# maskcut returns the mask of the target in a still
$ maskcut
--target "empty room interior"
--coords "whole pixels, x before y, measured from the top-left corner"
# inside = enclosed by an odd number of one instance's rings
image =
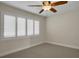
[[[0,1],[0,58],[79,58],[79,1]]]

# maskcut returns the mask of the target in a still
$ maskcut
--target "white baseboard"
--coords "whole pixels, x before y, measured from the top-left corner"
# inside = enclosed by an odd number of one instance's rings
[[[46,43],[58,45],[66,47],[75,49],[79,49],[79,46],[70,45],[61,43],[55,42],[46,42]]]
[[[44,43],[42,42],[32,45],[26,47],[13,50],[5,52],[6,53],[2,53],[1,52],[0,57],[5,56],[9,54],[13,53],[26,49],[39,45]]]

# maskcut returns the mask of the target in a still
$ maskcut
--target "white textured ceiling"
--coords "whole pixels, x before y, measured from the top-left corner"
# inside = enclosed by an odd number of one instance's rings
[[[53,7],[59,12],[54,13],[49,11],[44,11],[43,13],[39,14],[39,11],[43,8],[39,7],[29,7],[26,5],[42,5],[42,1],[4,1],[3,3],[16,7],[30,12],[40,15],[44,16],[48,16],[46,17],[56,14],[58,14],[70,11],[74,9],[75,9],[79,8],[79,2],[77,1],[69,1],[67,4],[59,6]]]

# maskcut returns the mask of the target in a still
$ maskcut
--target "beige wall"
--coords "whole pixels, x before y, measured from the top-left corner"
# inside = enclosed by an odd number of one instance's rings
[[[47,19],[47,42],[60,45],[74,48],[78,48],[79,50],[79,10],[74,10],[72,11],[58,15],[56,15],[52,16]]]
[[[0,29],[1,27],[0,32],[1,33],[0,40],[0,56],[6,55],[6,54],[17,51],[23,49],[30,47],[34,45],[36,45],[42,43],[43,43],[43,42],[45,38],[45,17],[40,16],[27,12],[13,7],[0,3],[0,10],[1,14],[0,15],[2,15],[6,13],[7,14],[9,14],[17,16],[21,16],[27,18],[31,18],[35,20],[39,20],[40,22],[40,36],[35,37],[37,36],[29,37],[26,36],[24,37],[10,38],[4,38],[2,37],[3,33],[2,35],[3,31],[3,17],[0,16]]]

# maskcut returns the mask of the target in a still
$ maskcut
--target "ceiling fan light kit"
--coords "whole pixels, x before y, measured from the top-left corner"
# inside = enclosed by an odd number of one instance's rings
[[[49,10],[53,7],[51,6],[42,6],[42,9],[47,10]]]

